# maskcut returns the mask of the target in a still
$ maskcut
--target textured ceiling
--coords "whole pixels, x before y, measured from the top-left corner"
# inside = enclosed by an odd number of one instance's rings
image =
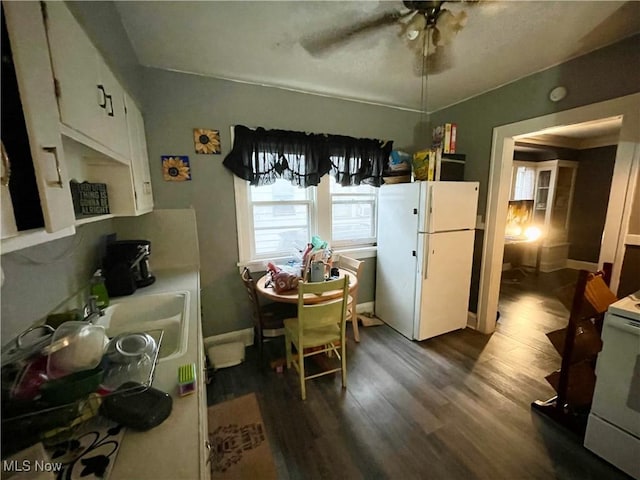
[[[115,2],[132,45],[142,65],[333,96],[417,110],[422,107],[420,65],[414,52],[400,36],[401,27],[398,23],[366,32],[319,56],[310,55],[301,45],[301,41],[369,19],[384,12],[407,12],[400,1],[363,1],[341,2],[285,1],[186,2],[182,1]],[[434,111],[500,86],[624,38],[640,30],[640,2],[594,1],[497,1],[483,0],[478,2],[446,2],[444,7],[456,12],[464,8],[468,15],[467,25],[455,38],[449,52],[451,67],[439,73],[428,75],[426,85],[427,111]]]

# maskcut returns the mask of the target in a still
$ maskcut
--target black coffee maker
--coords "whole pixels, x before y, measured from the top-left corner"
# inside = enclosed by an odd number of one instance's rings
[[[111,297],[130,295],[138,288],[144,287],[152,284],[155,280],[149,269],[149,258],[151,251],[150,241],[144,240],[124,240],[113,242],[107,245],[105,258],[103,260],[103,267],[107,291]]]

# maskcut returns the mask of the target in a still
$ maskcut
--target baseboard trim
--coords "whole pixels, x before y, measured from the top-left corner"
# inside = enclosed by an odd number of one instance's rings
[[[219,344],[234,342],[242,342],[246,346],[253,345],[253,341],[254,333],[253,328],[248,328],[239,330],[204,338],[203,343],[204,341],[205,348],[209,348],[211,346]]]
[[[586,270],[594,272],[598,270],[598,265],[597,263],[567,259],[566,264],[566,268],[578,270]]]

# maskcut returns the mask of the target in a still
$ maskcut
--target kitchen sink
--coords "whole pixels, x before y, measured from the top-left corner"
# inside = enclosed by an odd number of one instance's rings
[[[105,327],[108,336],[113,337],[122,333],[133,332],[147,332],[157,339],[159,336],[158,331],[163,329],[164,333],[159,354],[159,361],[180,356],[186,351],[189,313],[189,291],[153,294],[114,300],[104,311],[104,315],[98,318],[94,323]]]

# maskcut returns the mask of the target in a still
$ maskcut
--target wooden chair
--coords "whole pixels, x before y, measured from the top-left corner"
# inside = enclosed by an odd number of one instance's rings
[[[347,301],[349,294],[348,278],[344,277],[339,279],[325,282],[299,283],[298,317],[284,320],[285,333],[287,369],[293,363],[299,373],[302,400],[306,400],[306,380],[339,371],[342,375],[342,386],[346,389],[346,341],[345,337]],[[330,368],[312,375],[305,375],[304,359],[314,355],[333,352],[340,361],[340,366],[336,368]],[[333,290],[342,290],[342,294],[339,298],[315,304],[304,304],[304,294],[320,294]],[[295,345],[298,355],[294,363],[291,345]]]
[[[296,305],[292,304],[278,303],[272,303],[264,305],[260,304],[259,297],[252,277],[249,269],[245,267],[241,273],[241,277],[250,301],[252,317],[254,325],[254,344],[257,344],[258,352],[259,366],[263,367],[263,342],[268,338],[273,338],[283,335],[283,320],[296,315]]]
[[[354,337],[356,343],[360,341],[358,321],[357,311],[356,313],[358,291],[358,287],[357,285],[350,294],[347,309],[347,321],[352,321]],[[358,284],[359,286],[361,272],[365,261],[360,261],[347,256],[341,255],[339,261],[339,268],[346,270],[355,275],[358,280]]]

